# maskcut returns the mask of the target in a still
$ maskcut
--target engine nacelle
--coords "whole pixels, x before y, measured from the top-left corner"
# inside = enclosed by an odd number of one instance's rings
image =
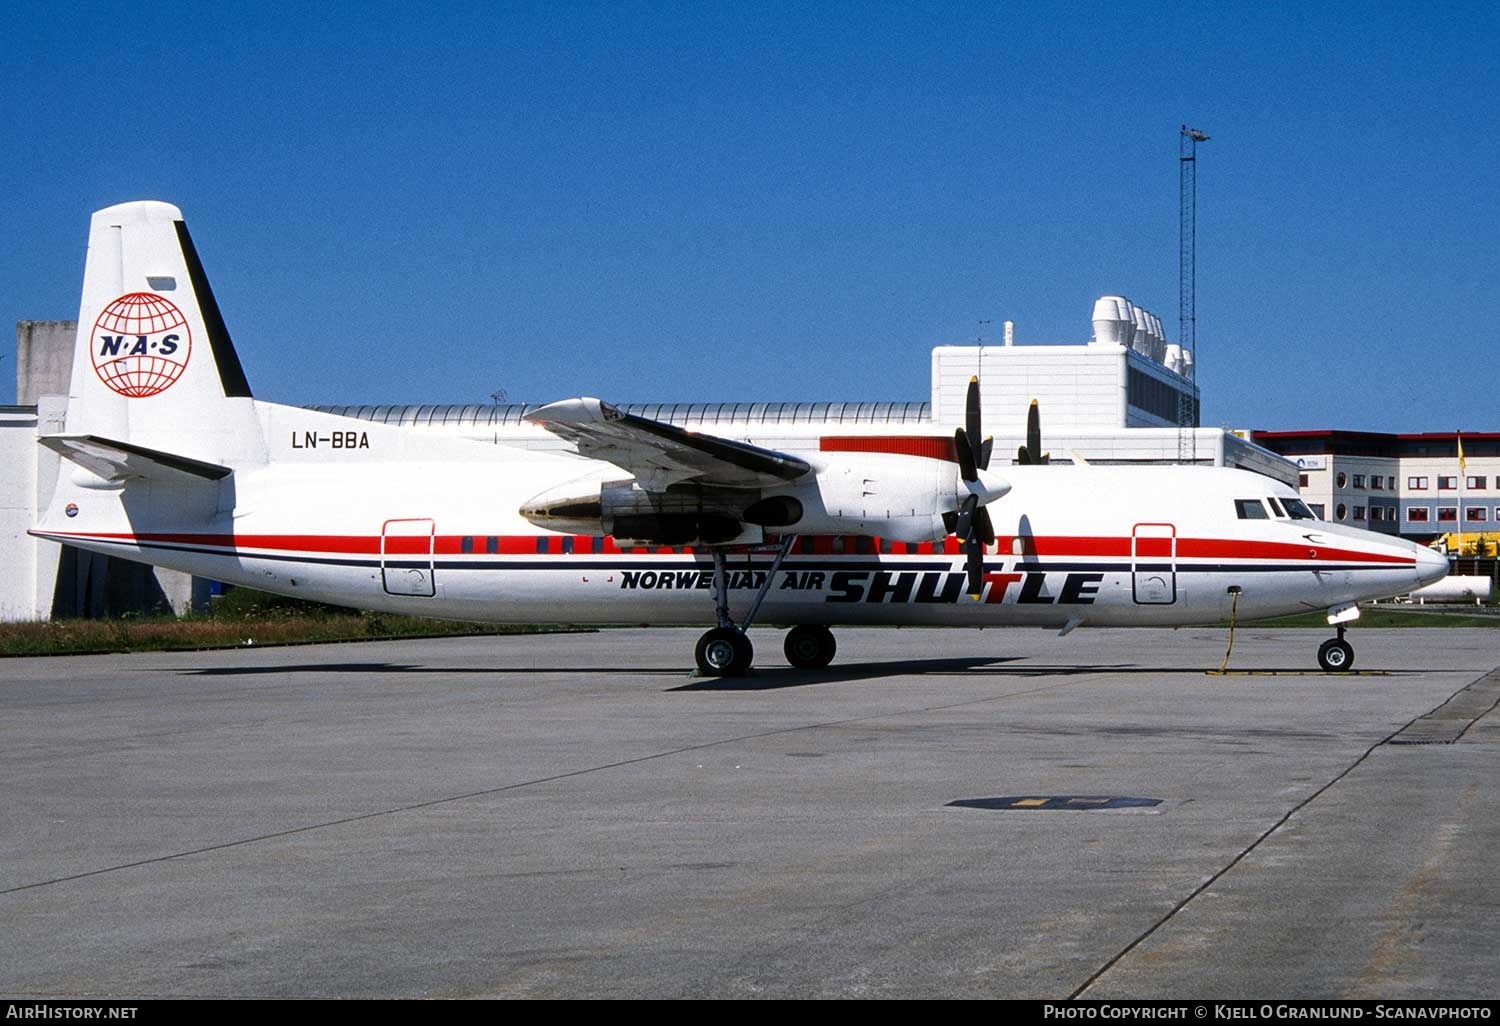
[[[941,540],[949,533],[943,514],[951,516],[965,487],[958,480],[957,465],[946,461],[906,455],[874,453],[821,453],[814,463],[816,474],[781,493],[780,489],[762,498],[762,504],[781,499],[793,500],[801,507],[802,515],[785,529],[801,534],[860,534],[916,543]]]
[[[676,484],[663,492],[647,492],[633,480],[599,482],[584,480],[565,484],[534,497],[521,507],[520,514],[537,526],[562,533],[615,536],[619,540],[669,545],[718,544],[735,541],[759,542],[761,535],[759,529],[748,532],[740,517],[741,510],[756,493]]]

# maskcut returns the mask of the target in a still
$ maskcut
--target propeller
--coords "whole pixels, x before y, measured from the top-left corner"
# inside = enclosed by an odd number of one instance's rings
[[[1050,462],[1049,455],[1041,452],[1039,407],[1037,400],[1033,399],[1028,410],[1026,433],[1026,444],[1017,448],[1017,463],[1023,465],[1044,465]]]
[[[982,592],[984,567],[983,556],[984,546],[995,543],[995,535],[987,504],[1009,491],[1009,484],[988,475],[981,476],[988,467],[993,447],[993,438],[982,438],[979,402],[979,383],[977,376],[970,378],[966,398],[965,426],[955,429],[954,440],[961,478],[968,490],[959,505],[953,533],[963,542],[968,580],[968,594],[977,599]]]

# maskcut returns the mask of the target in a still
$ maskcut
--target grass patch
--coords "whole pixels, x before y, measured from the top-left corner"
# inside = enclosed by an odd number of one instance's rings
[[[1346,625],[1355,628],[1461,627],[1500,628],[1500,616],[1495,613],[1465,613],[1450,609],[1436,610],[1431,607],[1415,606],[1379,606],[1375,607],[1361,607],[1361,614],[1358,620]],[[1315,612],[1253,621],[1255,627],[1315,628],[1330,631],[1324,612]]]
[[[116,619],[86,619],[0,623],[0,656],[22,656],[184,650],[400,638],[570,632],[581,629],[562,625],[499,625],[437,620],[428,618],[361,611],[268,595],[247,589],[237,589],[216,603],[212,614],[182,617],[126,615]]]

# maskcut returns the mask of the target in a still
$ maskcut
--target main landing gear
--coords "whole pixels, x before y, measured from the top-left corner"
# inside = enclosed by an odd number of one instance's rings
[[[828,627],[821,625],[798,625],[789,630],[784,642],[784,654],[789,664],[798,669],[822,669],[832,662],[837,650],[836,640]]]
[[[713,549],[715,614],[717,626],[702,634],[695,648],[695,659],[699,673],[704,676],[741,676],[749,672],[753,661],[753,646],[746,634],[795,539],[789,536],[783,538],[773,561],[755,595],[743,623],[736,625],[730,616],[728,605],[728,576],[725,553],[719,549]],[[805,669],[821,668],[831,663],[836,651],[836,643],[829,628],[819,625],[801,625],[792,629],[786,637],[784,649],[788,662],[795,667]]]
[[[741,676],[748,672],[753,661],[753,645],[741,629],[731,624],[713,628],[700,637],[695,650],[695,657],[699,672],[706,676]]]
[[[1330,672],[1342,672],[1350,670],[1353,666],[1354,654],[1352,646],[1344,640],[1345,628],[1341,624],[1337,628],[1337,638],[1325,641],[1318,650],[1318,661],[1323,669]]]

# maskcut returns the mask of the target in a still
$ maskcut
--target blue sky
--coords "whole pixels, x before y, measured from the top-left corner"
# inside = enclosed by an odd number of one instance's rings
[[[591,394],[622,401],[926,399],[931,346],[965,342],[1011,318],[1022,343],[1087,341],[1093,298],[1119,292],[1159,313],[1175,341],[1178,297],[1177,128],[1184,120],[1213,136],[1199,148],[1198,350],[1205,423],[1278,429],[1498,430],[1500,138],[1500,6],[1432,5],[827,3],[781,4],[31,4],[0,10],[3,177],[0,318],[75,318],[89,212],[126,199],[163,198],[183,208],[258,397],[287,402],[483,402],[499,388],[517,402]],[[0,402],[13,400],[14,361],[5,345]]]

